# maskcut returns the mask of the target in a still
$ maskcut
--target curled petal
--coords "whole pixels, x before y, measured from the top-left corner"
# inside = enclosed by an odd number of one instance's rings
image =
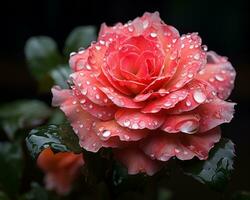
[[[75,72],[83,70],[92,70],[91,66],[88,64],[89,50],[87,49],[88,50],[84,50],[80,51],[77,53],[71,56],[70,57],[69,64],[73,72]]]
[[[234,109],[235,103],[223,101],[218,98],[208,103],[203,104],[198,107],[198,108],[193,111],[199,115],[201,119],[200,122],[200,132],[204,132],[209,130],[223,123],[228,123],[232,120],[234,112]]]
[[[128,173],[133,175],[134,174],[141,173],[145,173],[149,175],[152,175],[156,173],[161,167],[161,163],[158,161],[153,160],[142,152],[140,149],[136,148],[126,148],[124,149],[118,149],[114,151],[114,155],[117,160],[118,160],[124,165],[128,168]]]
[[[141,146],[142,150],[148,155],[155,159],[163,161],[168,161],[171,157],[175,156],[181,160],[189,160],[196,156],[202,160],[207,159],[209,151],[220,138],[220,130],[217,126],[217,128],[211,130],[207,132],[190,135],[181,133],[174,134],[162,133],[157,134],[147,138],[142,141]]]
[[[164,117],[158,114],[144,114],[137,110],[120,109],[116,112],[115,117],[116,120],[121,126],[130,128],[131,129],[145,129],[145,128],[153,130],[159,128],[162,124],[164,121]]]
[[[60,106],[60,108],[65,114],[72,126],[75,133],[78,135],[79,141],[80,146],[89,151],[96,152],[102,147],[117,147],[122,146],[122,142],[117,138],[111,138],[110,140],[104,141],[99,138],[96,133],[94,128],[96,124],[99,120],[86,112],[83,110],[78,99],[74,96],[70,90],[62,90],[59,88],[54,88],[56,87],[52,88],[53,97],[52,104],[56,106]]]
[[[174,106],[176,107],[174,107],[167,112],[170,114],[179,114],[185,112],[190,111],[194,109],[200,105],[214,98],[214,95],[216,95],[215,89],[209,84],[207,82],[200,80],[195,79],[186,84],[184,88],[185,88],[188,94],[185,99],[184,99]]]
[[[207,64],[206,64],[204,69],[201,70],[197,76],[198,79],[204,80],[208,82],[216,89],[218,97],[222,99],[227,99],[229,96],[234,86],[234,82],[236,74],[236,73],[233,67],[226,57],[223,57],[218,55],[214,52],[211,51],[207,53]]]

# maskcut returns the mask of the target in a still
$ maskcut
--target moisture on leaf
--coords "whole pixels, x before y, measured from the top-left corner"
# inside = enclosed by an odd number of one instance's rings
[[[26,144],[28,149],[30,153],[34,158],[38,156],[43,149],[50,147],[53,151],[58,152],[65,152],[67,151],[71,152],[80,153],[81,152],[81,148],[80,148],[78,139],[71,127],[67,124],[62,124],[64,125],[51,125],[39,127],[32,130],[31,131],[26,139]]]
[[[208,185],[212,188],[216,190],[220,190],[224,189],[228,182],[230,178],[233,168],[233,164],[235,155],[234,150],[234,145],[231,140],[227,139],[221,139],[219,143],[217,143],[210,153],[209,157],[207,160],[201,161],[186,161],[183,163],[183,167],[185,174],[190,175],[196,179],[200,182]]]

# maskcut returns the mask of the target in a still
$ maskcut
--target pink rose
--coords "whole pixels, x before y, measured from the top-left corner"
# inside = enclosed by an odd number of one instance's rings
[[[37,164],[40,169],[42,169],[45,174],[45,179],[46,188],[51,190],[55,190],[58,194],[67,194],[70,190],[74,180],[76,179],[80,172],[80,168],[84,165],[83,157],[82,154],[76,154],[69,152],[61,152],[54,154],[50,148],[46,148],[48,149],[43,150],[39,156],[37,160]]]
[[[72,55],[69,62],[73,72],[70,76],[73,83],[71,89],[61,89],[57,87],[53,87],[53,105],[60,107],[68,118],[80,140],[80,146],[89,151],[96,152],[103,147],[112,147],[116,158],[126,166],[130,175],[142,172],[152,175],[159,169],[163,163],[173,157],[183,160],[189,160],[195,156],[202,160],[208,158],[209,151],[220,138],[220,130],[218,125],[232,120],[235,103],[225,102],[234,86],[235,72],[232,66],[225,57],[220,56],[213,52],[206,53],[207,46],[201,46],[201,39],[196,32],[180,36],[178,31],[174,27],[167,25],[159,18],[159,13],[146,13],[141,17],[125,24],[119,23],[112,27],[102,25],[97,42],[91,44],[89,48]]]

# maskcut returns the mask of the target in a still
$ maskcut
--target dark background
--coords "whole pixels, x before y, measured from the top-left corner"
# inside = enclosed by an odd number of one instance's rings
[[[232,1],[226,0],[208,1],[194,0],[190,1],[184,0],[159,1],[161,0],[141,1],[135,0],[131,1],[125,0],[121,1],[115,0],[111,1],[97,0],[64,1],[56,0],[44,0],[42,1],[13,1],[1,3],[0,10],[1,15],[0,48],[0,83],[1,97],[0,102],[4,102],[22,98],[41,98],[49,103],[51,98],[47,96],[39,96],[36,92],[36,82],[32,79],[27,70],[23,51],[26,40],[31,36],[42,35],[47,35],[55,39],[58,43],[59,47],[63,46],[64,41],[71,30],[76,26],[92,24],[99,27],[102,22],[106,22],[109,26],[119,21],[125,22],[138,16],[140,16],[146,11],[159,11],[162,18],[166,23],[175,26],[181,33],[194,32],[199,32],[203,40],[210,50],[213,50],[222,55],[228,56],[237,72],[237,76],[235,88],[231,97],[232,101],[237,102],[235,118],[230,125],[223,125],[223,135],[230,138],[236,143],[237,155],[234,175],[229,187],[228,192],[239,190],[250,190],[250,135],[249,130],[250,116],[250,76],[249,19],[249,0],[238,0]],[[219,199],[219,195],[215,192],[189,178],[177,174],[170,179],[169,186],[173,191],[176,199],[192,199]]]

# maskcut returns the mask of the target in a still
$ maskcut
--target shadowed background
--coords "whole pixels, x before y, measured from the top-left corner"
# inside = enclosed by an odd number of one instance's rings
[[[230,98],[232,101],[237,102],[235,118],[230,125],[223,125],[223,132],[224,136],[231,138],[236,144],[237,155],[234,174],[228,190],[250,190],[250,161],[249,157],[250,153],[250,137],[248,129],[250,106],[250,91],[249,86],[250,68],[249,55],[250,57],[249,40],[249,0],[230,1],[226,0],[208,1],[202,1],[194,0],[190,1],[180,0],[163,1],[158,0],[150,1],[137,1],[139,0],[127,1],[110,0],[102,1],[99,0],[77,1],[43,0],[45,1],[19,1],[1,4],[0,12],[2,16],[1,19],[0,77],[0,87],[2,95],[0,102],[5,102],[22,98],[40,98],[50,103],[50,96],[40,96],[36,93],[37,87],[36,83],[31,77],[26,67],[24,55],[24,46],[27,39],[32,36],[43,35],[49,36],[56,40],[61,49],[67,36],[74,27],[82,25],[94,25],[99,27],[102,22],[106,22],[109,25],[119,22],[125,22],[138,16],[140,16],[146,11],[159,11],[162,18],[166,23],[175,26],[181,34],[189,32],[198,32],[209,49],[217,52],[218,54],[227,56],[237,71],[237,75],[235,89]],[[218,194],[188,177],[176,174],[169,180],[169,188],[173,191],[175,199],[201,199],[219,199]]]

